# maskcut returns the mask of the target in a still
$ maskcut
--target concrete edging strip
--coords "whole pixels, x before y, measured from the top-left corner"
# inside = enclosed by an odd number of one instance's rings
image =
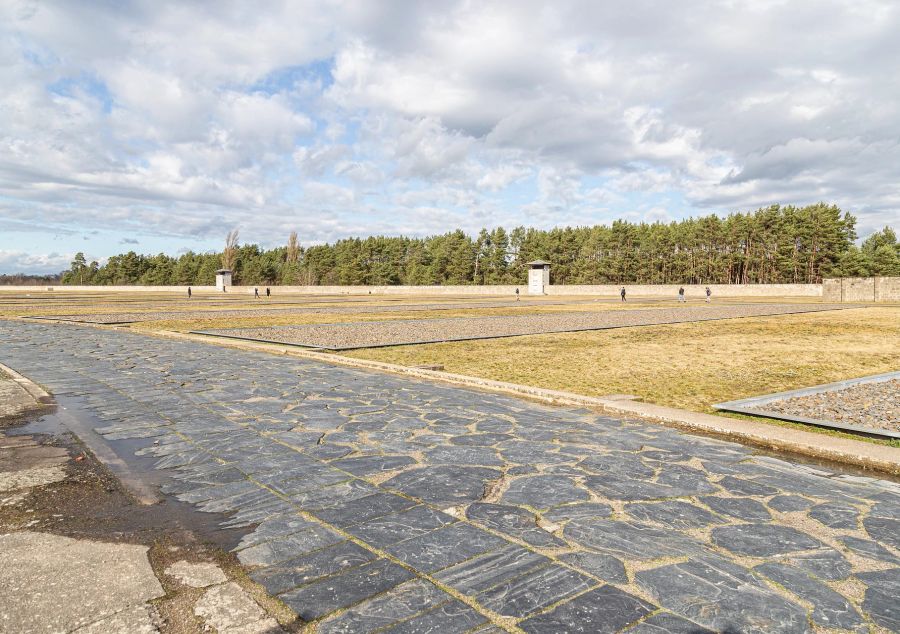
[[[9,377],[21,387],[37,402],[43,404],[49,404],[53,403],[53,399],[51,395],[38,385],[29,379],[4,364],[0,363],[0,372],[6,373]]]
[[[351,367],[380,371],[487,390],[504,394],[535,399],[547,403],[600,408],[609,412],[633,415],[687,431],[710,435],[763,448],[793,453],[879,471],[900,476],[900,448],[852,439],[829,436],[803,430],[775,426],[767,423],[730,418],[623,399],[595,397],[439,371],[422,369],[375,361],[363,360],[300,349],[282,344],[271,344],[167,331],[149,331],[145,334],[207,343],[213,345],[275,353]]]

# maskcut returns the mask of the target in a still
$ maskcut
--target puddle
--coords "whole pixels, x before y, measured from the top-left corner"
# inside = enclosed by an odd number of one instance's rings
[[[113,522],[117,533],[126,534],[164,533],[185,531],[194,534],[203,541],[228,551],[235,547],[243,537],[253,531],[254,526],[239,528],[221,528],[220,523],[228,519],[228,515],[219,513],[204,513],[192,505],[159,491],[162,484],[172,481],[165,470],[156,470],[153,465],[158,458],[150,456],[135,456],[135,452],[153,444],[153,438],[108,441],[95,432],[94,428],[110,424],[96,419],[75,397],[57,397],[57,406],[53,411],[3,430],[7,436],[34,435],[49,437],[77,452],[79,446],[71,440],[75,437],[93,453],[138,504],[119,500],[103,502],[87,498],[84,503],[91,505],[89,515]],[[111,508],[115,503],[120,508]]]

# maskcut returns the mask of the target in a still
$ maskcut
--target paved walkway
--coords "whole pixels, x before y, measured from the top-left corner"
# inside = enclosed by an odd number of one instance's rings
[[[223,525],[247,527],[237,553],[255,579],[322,632],[518,631],[533,632],[805,632],[823,627],[859,631],[873,624],[900,631],[900,489],[896,484],[851,476],[754,455],[749,449],[644,423],[537,405],[517,399],[296,359],[82,327],[0,322],[0,359],[60,395],[81,398],[103,423],[99,430],[108,440],[137,439],[170,479],[164,490],[210,513],[223,513]]]

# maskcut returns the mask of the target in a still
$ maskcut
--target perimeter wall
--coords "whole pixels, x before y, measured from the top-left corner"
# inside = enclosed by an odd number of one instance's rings
[[[444,295],[493,296],[514,295],[517,287],[513,285],[491,286],[462,285],[458,286],[272,286],[272,292],[278,294],[339,295],[364,295],[371,294],[394,295]],[[709,285],[713,297],[799,297],[820,298],[823,294],[823,284],[748,284],[744,285]],[[174,293],[186,294],[187,286],[0,286],[0,292],[41,293],[90,292],[94,293],[121,292]],[[621,285],[552,285],[545,287],[546,296],[583,295],[618,297]],[[625,285],[627,297],[664,297],[677,298],[679,285]],[[705,298],[705,285],[683,285],[688,298]],[[252,294],[254,286],[231,286],[225,294]],[[221,289],[211,286],[192,286],[194,293],[223,294]],[[528,286],[524,284],[518,287],[523,298],[528,296]],[[259,285],[260,292],[264,293],[264,285]]]
[[[846,278],[824,279],[823,284],[823,300],[830,302],[900,302],[900,277],[870,277],[866,278]]]

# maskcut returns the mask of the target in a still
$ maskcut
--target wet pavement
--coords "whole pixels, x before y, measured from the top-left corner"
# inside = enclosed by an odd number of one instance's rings
[[[890,482],[754,454],[751,449],[637,421],[599,416],[588,411],[548,407],[509,397],[297,359],[86,327],[0,322],[0,359],[63,398],[79,399],[99,422],[97,430],[111,446],[154,459],[164,492],[219,518],[222,526],[244,530],[236,554],[255,579],[321,632],[519,631],[532,632],[804,632],[828,628],[865,632],[873,625],[900,631],[900,487]]]

